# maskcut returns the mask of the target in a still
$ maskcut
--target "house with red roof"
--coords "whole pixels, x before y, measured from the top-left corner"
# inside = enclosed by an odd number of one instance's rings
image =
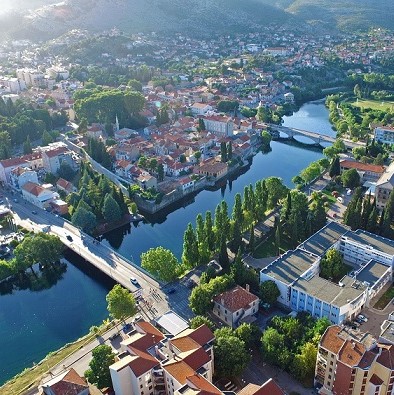
[[[243,288],[237,285],[237,286],[214,297],[213,300],[214,303],[213,312],[221,321],[233,328],[237,327],[244,322],[254,322],[256,313],[258,312],[260,299],[255,295],[249,291],[249,287]]]
[[[90,395],[89,387],[85,379],[78,375],[78,373],[72,368],[65,371],[59,375],[44,383],[40,386],[42,391],[46,395]]]
[[[24,184],[22,188],[21,187],[23,197],[28,201],[38,207],[43,209],[49,206],[52,201],[59,199],[59,194],[43,187],[36,183],[28,181],[28,182]]]

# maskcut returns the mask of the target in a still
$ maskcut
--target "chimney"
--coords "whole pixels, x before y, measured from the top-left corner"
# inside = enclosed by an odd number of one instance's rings
[[[250,286],[251,285],[247,284],[245,286],[246,291],[250,292]]]

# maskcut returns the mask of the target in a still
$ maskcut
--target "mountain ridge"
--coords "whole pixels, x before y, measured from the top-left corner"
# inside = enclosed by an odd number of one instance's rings
[[[26,2],[19,0],[20,10],[15,10],[5,15],[0,15],[0,35],[4,38],[24,38],[47,39],[54,38],[73,29],[86,29],[94,32],[98,32],[116,27],[128,33],[147,32],[187,32],[206,35],[236,31],[253,31],[273,22],[286,26],[303,26],[307,23],[314,27],[336,32],[336,28],[349,31],[356,29],[366,30],[372,27],[394,28],[394,22],[391,17],[394,13],[394,2],[387,0],[274,0],[193,0],[65,0],[57,4],[55,0],[37,0]],[[27,5],[40,7],[27,11]]]

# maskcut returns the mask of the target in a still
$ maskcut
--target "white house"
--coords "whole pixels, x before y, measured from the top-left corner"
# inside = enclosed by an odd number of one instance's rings
[[[205,103],[199,103],[197,102],[190,106],[190,109],[193,115],[196,116],[201,115],[205,115],[208,111],[212,111],[212,107],[209,105]]]
[[[38,177],[36,171],[30,169],[29,167],[25,166],[21,166],[14,169],[10,172],[10,183],[14,188],[19,189],[21,188],[28,182],[38,183]]]
[[[214,297],[213,302],[214,302],[213,313],[222,321],[231,327],[235,328],[243,322],[251,322],[255,320],[254,316],[257,312],[259,308],[259,303],[260,299],[255,295],[249,291],[249,285],[245,289],[237,285],[236,287],[228,291],[226,291]]]
[[[43,209],[49,206],[51,202],[59,198],[59,194],[48,189],[43,188],[41,185],[32,182],[28,182],[23,185],[22,190],[22,194],[25,199],[38,207]]]

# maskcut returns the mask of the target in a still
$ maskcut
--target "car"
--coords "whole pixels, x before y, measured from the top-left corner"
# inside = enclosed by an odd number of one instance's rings
[[[138,281],[135,277],[131,277],[130,279],[131,283],[135,285],[139,285]]]
[[[173,294],[177,291],[176,290],[175,288],[172,288],[168,289],[166,293],[169,294]]]
[[[71,235],[67,235],[66,237],[68,241],[72,242],[73,240],[73,239]]]
[[[37,215],[37,211],[33,210],[31,213],[34,215]]]
[[[141,320],[142,319],[141,315],[136,315],[133,320],[133,322],[136,322]]]
[[[121,335],[117,332],[113,334],[109,337],[110,342],[111,341],[112,341]]]
[[[361,320],[363,322],[367,322],[368,320],[369,319],[365,316],[361,314],[360,313],[357,317],[357,319]]]
[[[191,289],[195,287],[197,285],[195,281],[191,279],[189,279],[186,284],[187,287]]]
[[[125,332],[126,333],[127,331],[131,329],[132,325],[131,327],[131,324],[128,323],[124,325],[122,329],[124,333]]]

